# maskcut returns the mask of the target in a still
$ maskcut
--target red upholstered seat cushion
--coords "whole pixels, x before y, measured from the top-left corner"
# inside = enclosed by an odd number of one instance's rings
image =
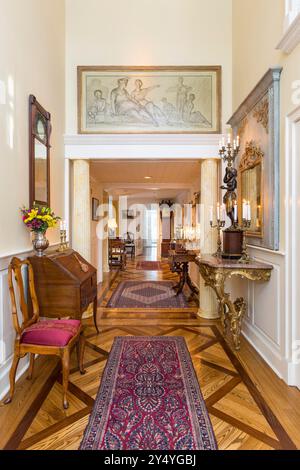
[[[22,335],[21,339],[21,343],[26,344],[30,344],[48,346],[52,346],[61,347],[66,346],[69,342],[77,333],[80,327],[81,322],[78,320],[48,320],[46,321],[40,321],[25,329]]]

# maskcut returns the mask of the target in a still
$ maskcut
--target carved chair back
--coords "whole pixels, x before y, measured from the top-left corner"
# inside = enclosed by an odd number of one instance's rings
[[[17,334],[17,338],[19,338],[25,329],[38,321],[39,317],[39,308],[34,283],[34,279],[33,268],[28,260],[21,260],[15,257],[14,257],[11,262],[8,269],[8,281],[11,304],[11,307],[14,327]],[[29,318],[29,301],[31,301],[32,307],[33,315]],[[18,314],[18,306],[22,316],[22,322],[20,326]],[[28,287],[25,282],[25,272],[27,272],[28,280]],[[30,299],[27,298],[29,294]]]

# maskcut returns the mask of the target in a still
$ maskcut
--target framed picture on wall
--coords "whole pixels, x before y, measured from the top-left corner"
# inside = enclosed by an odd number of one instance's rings
[[[97,221],[99,220],[98,211],[99,203],[99,199],[95,198],[92,198],[92,219],[93,221]]]
[[[220,133],[221,127],[221,66],[209,66],[127,67],[79,66],[78,71],[78,132],[82,134],[121,133],[127,134],[134,133],[180,133],[203,134]]]

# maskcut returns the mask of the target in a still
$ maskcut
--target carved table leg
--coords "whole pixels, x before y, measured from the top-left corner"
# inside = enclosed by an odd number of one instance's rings
[[[198,289],[193,283],[188,272],[187,271],[187,276],[186,281],[191,291],[191,297],[195,296],[194,295],[198,298],[199,294],[199,290]]]
[[[231,327],[231,331],[233,338],[235,349],[238,350],[240,349],[240,339],[242,320],[246,310],[246,303],[244,299],[242,298],[238,298],[234,303],[234,308],[232,312],[230,317]]]

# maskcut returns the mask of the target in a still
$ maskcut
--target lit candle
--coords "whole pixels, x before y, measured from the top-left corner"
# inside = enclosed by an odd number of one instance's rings
[[[210,206],[210,220],[212,223],[213,219],[213,206]]]
[[[234,203],[234,221],[237,222],[238,220],[238,208],[236,200]]]
[[[222,148],[226,147],[225,146],[225,139],[223,135],[222,140]]]
[[[224,203],[222,206],[222,221],[224,222],[226,219],[226,207]]]
[[[63,222],[61,219],[60,224],[60,231],[64,230],[63,229]]]
[[[231,136],[232,135],[228,134],[228,144],[232,143],[231,142]]]
[[[221,204],[217,203],[217,219],[219,222],[220,218],[220,205]]]
[[[250,201],[248,201],[248,205],[247,216],[247,220],[250,221],[251,221],[251,208]]]
[[[245,220],[247,220],[248,215],[247,208],[247,204],[245,200],[244,199],[243,203],[242,218]]]
[[[235,138],[233,144],[234,150],[236,150],[236,142]]]
[[[239,135],[238,137],[237,135],[237,145],[239,148],[240,139]]]

